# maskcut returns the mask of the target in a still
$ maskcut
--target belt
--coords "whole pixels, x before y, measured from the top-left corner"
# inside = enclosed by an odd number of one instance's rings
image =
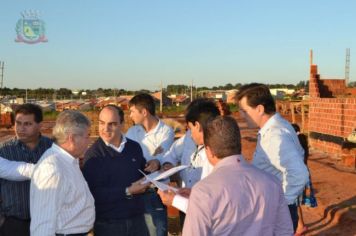
[[[59,236],[86,236],[89,234],[87,233],[82,233],[68,234],[59,234],[57,233],[54,235]]]

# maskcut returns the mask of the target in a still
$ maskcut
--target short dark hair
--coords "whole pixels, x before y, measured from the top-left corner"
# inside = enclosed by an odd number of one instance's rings
[[[217,117],[208,119],[205,126],[203,126],[204,140],[204,145],[209,147],[212,151],[214,155],[220,159],[233,155],[237,155],[241,154],[241,138],[239,126],[234,118],[227,116],[219,116]]]
[[[185,118],[187,123],[189,122],[193,123],[198,122],[202,125],[206,125],[205,124],[208,118],[213,117],[219,116],[220,114],[219,110],[214,101],[210,99],[204,98],[199,98],[194,100],[187,106],[186,111]]]
[[[34,115],[34,119],[36,123],[39,123],[43,121],[43,114],[42,109],[39,105],[28,103],[20,105],[16,108],[14,114],[14,118],[16,118],[17,114],[31,115],[32,114]]]
[[[121,125],[124,121],[124,113],[121,107],[117,106],[118,105],[109,104],[107,105],[106,105],[100,110],[103,110],[105,108],[111,108],[115,110],[118,113],[120,120]]]
[[[269,89],[266,85],[258,83],[249,83],[251,84],[244,85],[240,88],[235,97],[237,101],[239,101],[244,97],[246,97],[247,104],[251,107],[255,108],[259,105],[263,105],[264,107],[264,112],[267,114],[272,114],[276,112],[275,102],[271,93]]]
[[[155,103],[154,98],[150,95],[146,93],[142,93],[134,96],[129,102],[129,107],[134,106],[138,108],[140,110],[144,108],[145,109],[152,115],[155,116]]]

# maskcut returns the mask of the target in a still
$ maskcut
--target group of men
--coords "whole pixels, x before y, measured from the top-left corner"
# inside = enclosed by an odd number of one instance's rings
[[[207,99],[196,99],[187,107],[185,118],[189,129],[184,136],[174,142],[174,131],[155,116],[155,100],[148,94],[135,95],[129,102],[130,117],[135,124],[124,135],[123,130],[124,114],[120,107],[112,105],[105,106],[99,113],[99,137],[88,150],[90,121],[78,111],[65,111],[59,114],[53,132],[54,142],[40,134],[42,112],[38,106],[30,104],[21,105],[15,112],[15,138],[2,144],[0,148],[0,163],[1,213],[6,217],[0,228],[0,236],[15,235],[86,235],[92,228],[95,235],[168,235],[166,203],[180,209],[184,235],[293,235],[298,220],[296,200],[308,179],[308,172],[303,162],[303,150],[293,129],[276,111],[274,101],[267,87],[261,84],[249,84],[240,89],[236,98],[242,113],[250,124],[260,127],[253,165],[247,163],[241,154],[241,140],[240,131],[235,120],[227,116],[220,116],[219,110],[213,102]],[[166,170],[179,163],[189,167],[181,171],[182,188],[177,191],[157,191],[149,183],[143,184],[140,170],[148,173],[161,169]],[[81,170],[78,160],[84,155],[85,162]]]

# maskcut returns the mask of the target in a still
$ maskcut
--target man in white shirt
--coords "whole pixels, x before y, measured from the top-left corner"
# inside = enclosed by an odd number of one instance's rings
[[[181,171],[180,173],[182,180],[184,189],[181,189],[177,195],[173,192],[170,191],[166,192],[158,191],[164,204],[174,206],[182,212],[185,213],[188,205],[187,193],[189,196],[190,189],[200,180],[206,177],[212,171],[213,167],[209,162],[206,155],[203,143],[203,127],[209,118],[219,116],[220,112],[215,103],[209,99],[202,98],[194,100],[187,108],[185,118],[189,129],[185,135],[179,139],[172,145],[171,149],[167,152],[162,160],[164,162],[163,167],[165,169],[171,168],[172,164],[176,164],[179,162],[183,165],[189,165],[189,168]],[[184,214],[181,214],[181,222],[184,222]]]
[[[130,109],[130,117],[133,121],[136,124],[128,130],[126,136],[131,139],[139,143],[143,151],[143,154],[147,162],[147,166],[144,171],[152,172],[159,169],[160,164],[159,160],[163,157],[164,153],[168,151],[174,140],[174,133],[172,128],[165,124],[155,116],[155,103],[153,97],[148,94],[138,94],[131,99],[129,103]],[[162,204],[161,200],[154,189],[150,189],[144,194],[145,208],[145,218],[149,231],[150,235],[165,236],[168,232],[167,212],[166,207]]]
[[[72,235],[72,234],[84,236],[93,226],[95,215],[94,201],[87,184],[83,176],[79,166],[79,159],[87,149],[89,142],[89,130],[90,122],[82,113],[75,111],[64,111],[58,117],[53,132],[55,142],[50,149],[45,152],[36,166],[31,180],[30,193],[30,203],[31,223],[30,230],[32,236]]]
[[[259,127],[258,137],[256,149],[253,160],[253,164],[257,167],[275,176],[281,181],[285,198],[288,204],[295,231],[299,220],[298,219],[296,201],[308,180],[309,174],[304,162],[304,151],[300,144],[297,136],[291,124],[283,118],[276,112],[275,103],[269,89],[266,85],[256,83],[252,83],[241,87],[236,97],[241,113],[245,118],[250,127]]]

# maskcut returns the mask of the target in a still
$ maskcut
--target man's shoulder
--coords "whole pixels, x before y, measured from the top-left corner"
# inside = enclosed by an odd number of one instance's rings
[[[52,144],[53,142],[54,141],[50,138],[46,136],[41,135],[40,140],[45,143],[48,144]]]
[[[104,154],[104,150],[108,148],[100,137],[89,147],[84,156],[85,160],[86,161],[94,157],[99,157]]]
[[[13,137],[0,143],[0,149],[9,147],[17,145],[17,141],[16,137]]]
[[[126,149],[135,150],[141,150],[141,145],[136,141],[130,138],[126,137],[126,141],[127,140],[125,145],[125,149],[128,148]]]
[[[173,128],[165,123],[163,120],[160,120],[159,124],[160,123],[159,129],[164,132],[170,133],[170,132],[174,133]]]

